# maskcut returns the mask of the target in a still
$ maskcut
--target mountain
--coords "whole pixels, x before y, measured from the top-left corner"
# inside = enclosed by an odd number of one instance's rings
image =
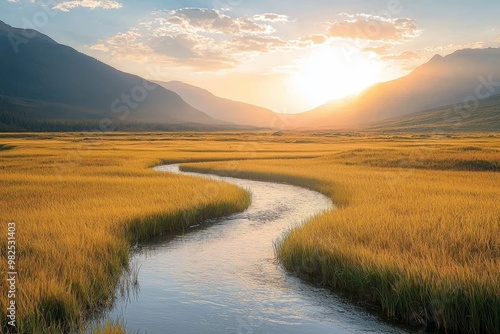
[[[373,131],[396,132],[496,132],[500,132],[500,94],[498,94],[479,101],[478,105],[463,106],[465,105],[450,105],[446,106],[389,119],[371,124],[366,127],[366,130]]]
[[[487,49],[467,49],[458,51],[445,57],[436,55],[430,61],[416,69],[408,75],[392,81],[376,84],[370,87],[360,94],[357,98],[343,101],[333,101],[319,107],[314,110],[297,115],[293,121],[295,126],[310,127],[340,127],[360,123],[368,123],[388,118],[406,115],[416,112],[456,103],[473,102],[500,92],[500,49]]]
[[[172,81],[168,82],[156,82],[162,86],[174,92],[181,96],[187,103],[214,118],[237,124],[267,128],[276,126],[277,115],[271,110],[245,103],[235,101],[219,97],[204,89],[181,82],[177,81]]]
[[[175,93],[137,76],[122,72],[95,59],[85,55],[67,46],[59,44],[48,37],[36,31],[14,28],[0,21],[0,93],[4,107],[0,111],[4,120],[8,118],[20,124],[29,120],[39,123],[88,121],[123,125],[128,123],[157,125],[162,124],[194,124],[220,126],[226,124],[211,117],[189,105]]]

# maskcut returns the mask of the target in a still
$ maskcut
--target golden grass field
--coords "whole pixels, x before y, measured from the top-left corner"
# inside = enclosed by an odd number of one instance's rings
[[[111,301],[116,283],[127,263],[130,245],[134,242],[165,231],[186,228],[189,223],[245,209],[249,201],[248,195],[235,187],[210,181],[154,172],[149,167],[162,163],[213,161],[182,165],[184,169],[241,177],[286,182],[314,189],[331,197],[339,208],[318,217],[290,233],[277,247],[278,257],[285,267],[333,288],[348,292],[359,301],[378,305],[388,317],[414,325],[434,323],[437,327],[475,333],[496,333],[500,327],[500,142],[498,135],[471,135],[435,136],[323,133],[278,133],[166,134],[3,134],[0,139],[0,170],[2,235],[7,235],[6,222],[11,220],[17,223],[19,282],[19,328],[26,333],[56,332],[78,324],[88,315]],[[4,294],[0,298],[0,315],[4,320],[7,299]],[[0,238],[2,257],[5,261],[6,238]]]

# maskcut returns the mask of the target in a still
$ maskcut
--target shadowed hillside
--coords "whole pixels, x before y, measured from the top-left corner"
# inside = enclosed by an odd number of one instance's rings
[[[220,125],[225,123],[214,119],[190,106],[175,93],[134,75],[125,73],[81,53],[69,47],[57,43],[45,35],[31,30],[17,29],[0,22],[0,87],[0,95],[18,101],[29,101],[30,120],[63,121],[70,120],[84,121],[108,119],[115,123],[134,122],[169,124],[194,123],[209,125]],[[26,108],[17,109],[13,107],[19,103],[10,101],[9,117],[23,117],[22,113],[26,112]],[[5,115],[6,110],[1,108],[0,112]]]
[[[366,129],[380,131],[405,132],[500,132],[500,93],[480,102],[477,107],[467,108],[462,105],[451,105],[389,119],[369,125]]]

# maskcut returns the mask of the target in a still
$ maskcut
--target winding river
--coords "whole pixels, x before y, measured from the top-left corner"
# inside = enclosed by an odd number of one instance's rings
[[[138,265],[138,277],[139,287],[127,298],[118,298],[111,309],[104,316],[123,320],[128,331],[151,334],[180,333],[325,333],[408,333],[403,329],[392,326],[325,289],[309,285],[284,270],[274,259],[273,242],[291,228],[303,222],[312,216],[333,208],[332,202],[326,197],[316,192],[290,185],[180,172],[177,164],[154,168],[160,172],[169,172],[208,177],[234,184],[251,191],[252,203],[248,210],[191,229],[190,233],[174,236],[158,237],[143,245],[139,245],[133,253],[132,262]]]

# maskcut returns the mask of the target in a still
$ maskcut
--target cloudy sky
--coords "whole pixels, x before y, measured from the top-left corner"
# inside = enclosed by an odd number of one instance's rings
[[[76,0],[72,1],[52,0],[0,0],[0,20],[17,27],[38,29],[60,43],[65,44],[118,68],[151,79],[167,81],[179,80],[205,88],[220,96],[251,103],[286,113],[305,111],[329,100],[354,94],[376,82],[389,80],[403,75],[430,59],[436,53],[445,55],[463,48],[500,47],[500,2],[496,0],[322,0],[297,1],[291,0],[211,0],[207,1],[111,0]]]

